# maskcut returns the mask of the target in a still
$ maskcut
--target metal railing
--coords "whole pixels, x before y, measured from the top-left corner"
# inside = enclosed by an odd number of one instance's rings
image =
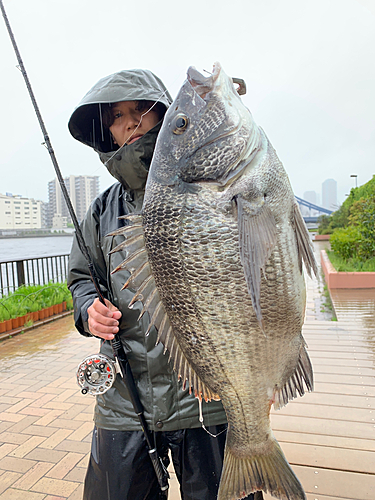
[[[26,259],[12,260],[0,262],[0,295],[3,296],[14,291],[22,285],[28,285],[37,284],[44,285],[51,281],[56,282],[62,282],[66,281],[67,277],[68,262],[69,254],[56,255]]]

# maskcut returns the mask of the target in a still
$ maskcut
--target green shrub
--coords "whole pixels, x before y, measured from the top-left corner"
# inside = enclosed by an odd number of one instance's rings
[[[359,246],[361,239],[361,234],[358,227],[350,226],[351,227],[341,228],[335,229],[330,239],[331,246],[332,250],[343,258],[346,259],[354,258],[358,257]]]
[[[46,285],[28,285],[22,286],[12,293],[0,299],[0,321],[2,321],[20,316],[46,308],[60,303],[66,301],[68,310],[73,308],[71,295],[65,283],[55,283],[51,282]]]
[[[375,192],[374,195],[368,198],[363,198],[353,203],[350,212],[349,220],[351,225],[358,228],[361,235],[361,239],[359,243],[358,253],[358,257],[363,260],[370,259],[375,257]]]
[[[375,256],[374,258],[363,261],[356,258],[344,259],[337,254],[332,251],[326,250],[329,258],[336,271],[341,272],[375,272]]]
[[[320,216],[318,220],[319,224],[318,230],[319,234],[332,234],[336,228],[342,228],[352,224],[351,220],[352,208],[355,203],[362,199],[373,200],[375,199],[375,174],[372,179],[365,184],[356,188],[352,188],[349,195],[338,210],[327,216]]]

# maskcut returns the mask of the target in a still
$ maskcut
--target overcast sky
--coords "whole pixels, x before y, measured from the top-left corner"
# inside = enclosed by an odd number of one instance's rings
[[[338,200],[340,204],[356,181],[349,175],[357,173],[359,185],[368,181],[375,171],[375,0],[188,0],[142,0],[133,2],[121,0],[3,0],[4,5],[63,175],[99,175],[101,191],[114,182],[94,152],[73,139],[66,128],[70,115],[83,96],[99,79],[118,70],[138,67],[150,69],[161,77],[174,97],[182,84],[189,66],[210,70],[214,61],[220,61],[227,74],[245,79],[248,93],[243,99],[258,125],[262,126],[276,150],[288,173],[296,196],[313,189],[320,195],[322,182],[333,177],[338,183]],[[1,111],[0,156],[0,193],[9,192],[48,201],[47,182],[56,176],[48,153],[41,144],[43,138],[4,23],[0,16],[0,107]]]

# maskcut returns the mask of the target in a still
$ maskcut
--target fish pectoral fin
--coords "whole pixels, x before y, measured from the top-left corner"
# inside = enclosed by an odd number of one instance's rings
[[[253,307],[261,329],[264,330],[260,301],[260,294],[261,272],[264,268],[276,243],[276,224],[271,210],[263,197],[251,202],[245,199],[240,194],[236,199],[238,211],[238,223],[240,254],[241,262],[243,267],[248,289],[251,297]]]
[[[293,216],[294,214],[294,226],[296,235],[298,254],[300,272],[302,273],[302,260],[305,265],[306,270],[310,278],[312,277],[312,270],[314,274],[318,279],[318,270],[316,260],[314,254],[313,247],[311,242],[309,233],[301,213],[297,202],[295,202]]]

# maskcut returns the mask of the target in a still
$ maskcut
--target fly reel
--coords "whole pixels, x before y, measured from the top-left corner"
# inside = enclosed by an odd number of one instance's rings
[[[95,396],[103,394],[111,388],[115,379],[117,371],[115,362],[107,356],[99,353],[100,354],[94,354],[87,357],[79,364],[77,371],[77,380],[78,384],[81,388],[81,393],[85,395],[88,394]]]

